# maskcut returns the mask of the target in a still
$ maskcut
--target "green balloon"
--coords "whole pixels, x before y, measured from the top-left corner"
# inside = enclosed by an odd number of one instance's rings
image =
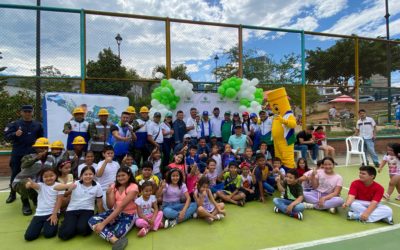
[[[161,90],[161,93],[166,96],[168,96],[172,94],[171,90],[169,88],[165,87]]]
[[[169,85],[169,81],[165,79],[164,78],[161,82],[161,86],[163,87],[167,86],[168,83]]]
[[[226,97],[230,98],[234,98],[235,97],[237,93],[235,89],[233,88],[228,88],[225,93]]]
[[[170,106],[170,108],[174,110],[175,108],[176,110],[177,103],[175,102],[171,102],[169,106]]]
[[[218,89],[218,93],[222,95],[224,94],[225,90],[226,89],[222,86],[219,86]]]
[[[250,107],[251,103],[251,101],[247,99],[243,98],[244,99],[240,99],[240,104],[247,107]]]

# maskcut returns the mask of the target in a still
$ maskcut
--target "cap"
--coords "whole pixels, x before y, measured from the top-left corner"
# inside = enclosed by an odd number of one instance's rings
[[[183,138],[186,139],[187,138],[191,138],[191,136],[189,134],[185,134]]]
[[[172,112],[168,111],[165,116],[166,117],[173,117],[173,116]]]
[[[161,117],[161,113],[159,112],[155,112],[153,117]]]
[[[249,116],[249,113],[248,112],[244,112],[243,111],[242,116]]]
[[[73,140],[72,145],[86,145],[86,141],[85,141],[84,137],[80,136],[76,136]]]
[[[266,112],[265,110],[261,110],[260,109],[259,114],[263,113],[267,113]]]
[[[250,168],[250,164],[247,162],[243,162],[238,166],[242,169],[246,168],[249,169]]]
[[[223,114],[225,115],[229,115],[230,117],[231,113],[230,111],[227,111]]]
[[[234,127],[235,129],[240,128],[242,128],[242,126],[240,125],[235,125]]]
[[[215,134],[213,134],[209,137],[212,138],[217,138]]]
[[[251,120],[253,118],[257,118],[257,114],[255,113],[251,113],[250,116]]]
[[[51,149],[64,149],[64,145],[62,141],[58,140],[56,141],[54,141],[50,146]]]
[[[234,116],[239,116],[239,113],[238,112],[234,112],[233,115]]]
[[[208,111],[203,111],[202,115],[204,116],[208,116],[209,115]]]
[[[33,106],[31,105],[22,105],[21,108],[22,111],[33,111]]]

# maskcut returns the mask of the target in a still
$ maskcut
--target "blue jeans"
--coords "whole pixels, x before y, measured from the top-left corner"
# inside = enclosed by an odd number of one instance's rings
[[[180,202],[164,202],[162,206],[163,213],[165,218],[170,219],[174,219],[178,221],[179,212],[182,211],[183,208],[185,204]],[[186,211],[183,221],[187,220],[193,216],[197,209],[197,205],[195,202],[191,202],[189,206]]]
[[[319,146],[316,144],[298,144],[300,145],[295,145],[294,148],[296,150],[300,150],[301,152],[302,158],[307,159],[307,151],[310,150],[312,151],[312,160],[317,160],[318,155],[319,151]]]
[[[268,183],[268,179],[267,181],[263,181],[263,186],[264,190],[266,190],[269,194],[273,194],[275,192],[275,188],[271,185]]]
[[[364,139],[364,149],[367,161],[368,163],[368,155],[370,155],[374,164],[377,165],[379,165],[379,160],[377,155],[375,151],[374,145],[374,141],[371,139]]]
[[[288,214],[286,213],[288,205],[290,205],[293,201],[291,200],[279,198],[274,198],[273,201],[275,205],[279,210],[281,212],[285,214]],[[290,216],[294,216],[294,214],[296,214],[300,212],[303,212],[305,208],[303,204],[304,203],[299,203],[293,208],[291,213]]]

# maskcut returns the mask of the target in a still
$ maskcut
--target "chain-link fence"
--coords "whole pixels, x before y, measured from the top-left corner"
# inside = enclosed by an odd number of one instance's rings
[[[379,133],[396,133],[396,107],[400,99],[400,54],[400,41],[388,42],[382,39],[367,38],[302,31],[164,18],[129,14],[70,9],[0,4],[0,27],[2,31],[0,38],[0,75],[1,99],[4,109],[0,112],[1,126],[18,117],[18,109],[22,104],[33,103],[39,112],[41,96],[48,91],[95,93],[130,97],[130,104],[138,108],[143,105],[150,105],[151,91],[160,84],[160,78],[175,78],[192,82],[196,91],[216,91],[218,84],[225,79],[234,76],[260,79],[259,87],[268,90],[282,86],[286,88],[299,124],[303,126],[310,124],[323,126],[331,137],[341,137],[353,133],[359,108],[366,109],[368,114],[377,121]],[[349,97],[343,101],[343,94]]]

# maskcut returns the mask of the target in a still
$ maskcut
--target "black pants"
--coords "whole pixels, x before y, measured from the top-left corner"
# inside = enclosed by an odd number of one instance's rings
[[[23,157],[23,155],[16,155],[12,154],[11,157],[10,162],[11,174],[10,181],[10,185],[11,185],[17,174],[20,173],[21,169],[21,160]]]
[[[88,223],[89,219],[94,215],[94,211],[92,210],[77,210],[73,211],[67,211],[65,214],[64,220],[60,228],[58,235],[59,238],[63,240],[67,240],[73,238],[76,234],[84,236],[90,235],[92,231]]]
[[[144,163],[142,162],[148,161],[148,158],[150,154],[147,148],[145,147],[143,148],[135,148],[133,149],[135,162],[138,164],[139,168],[141,168],[141,165]]]
[[[57,235],[58,226],[58,222],[56,225],[51,225],[49,220],[47,219],[52,215],[46,215],[44,216],[34,216],[25,233],[25,240],[30,241],[37,239],[40,235],[41,234],[43,228],[43,234],[45,238],[49,238],[53,237]]]

